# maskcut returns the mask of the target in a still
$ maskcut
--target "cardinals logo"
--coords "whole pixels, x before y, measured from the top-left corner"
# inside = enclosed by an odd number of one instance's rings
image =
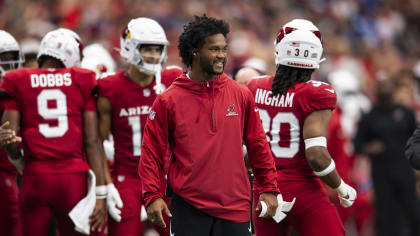
[[[224,116],[236,116],[240,115],[235,111],[235,104],[232,104],[228,106],[227,109],[227,114]]]
[[[123,29],[122,33],[122,37],[123,39],[127,39],[131,37],[130,32],[127,26]]]

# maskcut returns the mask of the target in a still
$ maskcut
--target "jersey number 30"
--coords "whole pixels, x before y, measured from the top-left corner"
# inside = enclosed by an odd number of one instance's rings
[[[297,154],[299,150],[300,134],[300,128],[299,121],[295,115],[291,112],[279,112],[271,119],[267,111],[263,109],[259,109],[259,113],[262,121],[262,125],[266,134],[267,140],[270,144],[273,155],[277,158],[293,158]],[[282,132],[281,128],[281,124],[285,124],[290,127],[289,134],[284,135],[288,137],[281,137],[280,134]],[[280,140],[284,145],[280,146]]]

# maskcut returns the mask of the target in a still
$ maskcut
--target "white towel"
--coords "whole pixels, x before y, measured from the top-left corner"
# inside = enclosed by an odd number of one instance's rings
[[[75,230],[83,234],[89,235],[90,231],[89,218],[93,211],[96,203],[96,196],[95,191],[96,183],[96,179],[95,175],[92,170],[89,170],[87,179],[88,183],[88,192],[86,197],[79,201],[73,209],[69,212],[69,216],[75,225]]]
[[[278,223],[284,219],[287,215],[283,212],[289,212],[292,208],[295,202],[296,198],[293,198],[292,202],[289,202],[283,201],[282,195],[280,194],[277,195],[278,206],[275,214],[272,218]],[[266,213],[268,208],[265,202],[263,201],[261,201],[261,203],[262,209],[260,214],[259,217],[263,217]]]
[[[147,220],[148,218],[146,209],[144,205],[142,205],[141,208],[140,219],[142,222]]]
[[[284,219],[287,215],[283,212],[289,212],[292,208],[295,202],[296,198],[293,198],[292,202],[289,202],[283,201],[282,195],[280,193],[278,196],[277,194],[278,206],[275,216],[273,216],[273,219],[278,223]]]

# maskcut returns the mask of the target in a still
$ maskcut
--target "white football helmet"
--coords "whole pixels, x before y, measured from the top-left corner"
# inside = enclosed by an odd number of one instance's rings
[[[167,58],[167,47],[169,44],[164,31],[158,22],[149,18],[140,17],[140,18],[132,19],[123,31],[120,40],[120,55],[131,64],[137,67],[141,72],[156,76],[156,84],[155,89],[158,94],[164,90],[161,83],[160,73]],[[140,52],[141,45],[162,45],[163,47],[159,60],[157,64],[146,63]]]
[[[39,50],[37,59],[39,60],[41,56],[50,56],[59,60],[63,63],[66,68],[76,66],[80,66],[81,60],[81,43],[79,43],[76,37],[71,34],[66,30],[61,29],[57,29],[49,32],[43,38]]]
[[[81,63],[81,67],[92,70],[97,74],[97,78],[101,78],[105,75],[108,75],[115,72],[116,67],[115,63],[113,59],[109,53],[101,44],[96,43],[88,46],[84,48],[83,53],[84,57]]]
[[[161,71],[163,66],[166,61],[167,57],[167,47],[169,43],[166,37],[166,35],[162,27],[154,20],[147,18],[140,17],[142,18],[132,19],[124,30],[123,30],[121,39],[120,41],[121,45],[120,55],[124,58],[130,63],[137,67],[140,71],[149,74],[155,74]],[[154,64],[146,63],[144,59],[139,50],[141,46],[146,44],[160,45],[164,46],[163,47],[162,53],[158,64]]]
[[[274,43],[275,47],[275,65],[283,65],[300,68],[311,69],[318,69],[321,62],[326,59],[321,59],[323,50],[322,39],[321,34],[317,27],[310,21],[302,19],[294,19],[283,26]]]
[[[17,56],[15,59],[11,60],[0,60],[0,78],[2,77],[7,70],[15,69],[22,66],[24,62],[24,57],[19,45],[13,36],[7,32],[2,30],[0,30],[0,54],[10,52],[15,52]],[[8,65],[7,68],[3,68],[4,65]]]
[[[77,41],[81,42],[81,38],[80,37],[77,33],[72,30],[65,28],[58,28],[57,31],[62,32],[66,34],[68,34],[75,38]]]

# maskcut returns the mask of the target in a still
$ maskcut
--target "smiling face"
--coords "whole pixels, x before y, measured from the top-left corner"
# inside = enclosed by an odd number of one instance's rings
[[[227,60],[227,43],[226,39],[223,34],[215,34],[205,38],[205,43],[198,52],[196,56],[199,58],[199,65],[202,71],[207,74],[211,76],[216,76],[222,74]]]

